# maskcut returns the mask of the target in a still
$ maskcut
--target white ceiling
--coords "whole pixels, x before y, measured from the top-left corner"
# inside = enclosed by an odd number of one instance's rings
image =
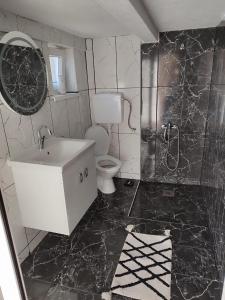
[[[167,31],[183,29],[212,27],[218,25],[225,16],[225,0],[0,0],[0,7],[14,13],[66,31],[86,37],[96,37],[133,34],[141,35],[141,30],[145,31],[145,38],[148,33],[153,36],[152,40],[157,38],[157,31]],[[135,7],[142,3],[145,5],[146,11]],[[146,21],[146,16],[148,16],[150,21]]]
[[[94,36],[117,35],[124,35],[129,34],[129,30],[128,30],[108,13],[94,0],[0,0],[0,7],[4,9],[24,17],[26,17],[71,33],[89,37]]]
[[[149,12],[151,12],[151,15],[156,25],[160,31],[167,31],[187,29],[214,27],[219,25],[221,21],[225,16],[225,0],[143,0],[143,2]]]

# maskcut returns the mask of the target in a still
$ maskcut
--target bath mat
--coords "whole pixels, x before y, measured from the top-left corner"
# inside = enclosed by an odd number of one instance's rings
[[[143,300],[166,300],[170,299],[171,273],[172,245],[168,230],[164,235],[151,235],[132,232],[130,231],[125,241],[113,280],[110,293],[103,293],[102,298],[107,300],[111,298],[111,293],[112,293],[118,294],[127,297]],[[129,226],[133,226],[129,224],[128,229],[129,232]]]

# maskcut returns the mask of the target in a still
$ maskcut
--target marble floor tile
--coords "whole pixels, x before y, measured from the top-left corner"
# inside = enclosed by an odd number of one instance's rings
[[[181,274],[187,276],[197,277],[202,278],[214,280],[218,280],[218,272],[215,259],[214,252],[210,249],[204,248],[200,248],[186,247],[178,245],[173,245],[172,273],[177,274]]]
[[[73,250],[73,252],[78,253],[82,253],[82,255],[88,255],[93,257],[96,256],[102,256],[115,255],[120,254],[125,240],[126,238],[127,232],[124,227],[118,226],[114,226],[113,224],[103,223],[101,228],[97,226],[93,229],[91,223],[89,228],[83,232],[81,239],[77,242],[76,246]]]
[[[206,210],[202,196],[198,195],[199,191],[195,187],[193,192],[189,187],[190,192],[184,189],[186,188],[180,185],[141,182],[134,203],[130,216],[139,218],[150,219],[159,221],[172,222],[184,224],[190,224],[200,226],[208,226],[208,218],[206,212]]]
[[[34,251],[27,258],[22,265],[22,271],[25,278],[41,279],[48,282],[51,282],[55,275],[59,272],[66,261],[69,254],[76,246],[76,244],[81,236],[82,233],[85,229],[89,221],[88,216],[93,214],[88,212],[81,221],[69,237],[64,235],[58,234],[50,233],[45,237]]]
[[[68,242],[68,238],[61,236],[52,234],[48,234],[39,245],[27,259],[23,262],[22,267],[23,274],[25,278],[35,279],[39,279],[43,280],[47,282],[51,282],[53,278],[57,275],[66,261],[70,245]]]
[[[131,216],[128,216],[129,211],[138,186],[138,181],[134,181],[134,187],[124,187],[125,179],[115,179],[117,190],[113,195],[104,195],[100,193],[70,237],[49,233],[35,250],[25,261],[22,265],[24,276],[26,282],[29,300],[101,300],[101,292],[109,290],[119,258],[121,250],[127,234],[126,227],[129,223],[134,225],[134,231],[149,234],[164,234],[164,230],[170,230],[173,248],[171,300],[191,300],[195,299],[206,300],[220,300],[221,284],[218,280],[218,274],[214,254],[212,237],[207,225],[207,220],[205,212],[206,206],[199,187],[193,186],[152,183],[141,183],[138,190]],[[128,298],[113,294],[112,300],[133,300]]]
[[[120,223],[122,225],[126,223],[126,219],[128,215],[134,196],[138,186],[139,181],[134,179],[134,185],[131,187],[125,187],[124,185],[127,179],[115,179],[115,183],[117,191],[113,194],[109,195],[104,195],[100,193],[98,197],[95,201],[91,209],[95,217],[93,218],[94,222],[101,220],[103,223],[103,220],[108,220],[108,222]],[[98,216],[96,219],[96,215]]]
[[[50,283],[39,281],[41,280],[34,280],[27,278],[24,281],[26,289],[28,296],[28,300],[44,300],[50,287]]]
[[[92,256],[91,254],[81,251],[78,253],[70,256],[66,263],[63,267],[61,271],[55,278],[52,285],[59,286],[63,286],[74,289],[79,290],[83,292],[90,293],[100,293],[104,291],[108,291],[110,289],[112,281],[116,268],[119,259],[119,255],[115,256],[108,256],[98,255]]]
[[[180,299],[189,300],[198,300],[196,299],[205,300],[217,300],[221,298],[223,283],[216,280],[204,279],[197,277],[193,277],[176,274],[172,275],[171,294],[171,299],[176,300],[182,300]],[[52,286],[48,291],[44,298],[40,298],[41,299],[46,300],[101,300],[101,293],[84,293],[78,290],[73,289],[62,286]],[[112,294],[112,300],[133,300],[133,298],[126,297],[114,294]],[[35,300],[40,300],[37,298],[32,298]]]
[[[175,245],[181,245],[185,246],[203,248],[207,248],[212,249],[213,240],[208,228],[206,227],[191,225],[184,225],[177,223],[159,222],[151,220],[142,220],[138,219],[130,218],[128,223],[134,225],[134,231],[147,234],[160,235],[165,234],[165,230],[170,230],[170,233],[172,241]]]
[[[171,297],[171,299],[176,300],[212,300],[217,300],[221,299],[221,295],[223,287],[223,283],[219,282],[216,280],[207,279],[203,279],[199,277],[194,277],[179,275],[178,276],[177,274],[172,276]]]
[[[122,296],[120,295],[112,294],[112,300],[133,300],[133,298]]]
[[[82,292],[71,289],[61,286],[55,286],[51,287],[47,293],[47,294],[43,300],[101,300],[101,295],[99,294],[82,293]]]

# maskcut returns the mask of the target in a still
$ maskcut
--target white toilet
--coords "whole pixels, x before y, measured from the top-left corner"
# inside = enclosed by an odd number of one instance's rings
[[[95,148],[96,159],[97,177],[97,181],[98,189],[103,193],[110,194],[116,191],[115,186],[113,181],[113,177],[117,174],[121,167],[121,161],[109,155],[108,154],[110,144],[111,136],[111,124],[118,124],[122,122],[123,118],[123,114],[122,95],[119,93],[100,93],[94,95],[92,99],[92,114],[94,117],[94,121],[98,124],[108,124],[108,133],[101,125],[94,125],[88,129],[85,135],[85,138],[95,140],[96,143]]]
[[[98,188],[102,193],[106,194],[110,194],[115,192],[115,186],[113,181],[113,177],[117,174],[121,167],[121,161],[107,154],[109,150],[110,142],[110,138],[106,130],[102,127],[98,125],[94,125],[88,129],[84,137],[87,139],[95,140],[96,143],[95,148],[96,161],[97,175],[97,182]]]

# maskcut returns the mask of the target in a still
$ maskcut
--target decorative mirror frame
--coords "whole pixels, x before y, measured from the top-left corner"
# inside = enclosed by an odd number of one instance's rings
[[[0,99],[8,108],[16,113],[24,115],[31,115],[35,113],[40,110],[40,108],[44,105],[47,94],[47,75],[45,63],[44,58],[40,50],[40,49],[32,39],[32,38],[25,34],[21,32],[17,31],[11,31],[3,36],[1,40],[0,39],[0,44],[5,44],[0,52]],[[44,78],[43,85],[43,90],[40,95],[40,97],[36,103],[30,107],[26,107],[22,106],[17,102],[13,101],[8,92],[6,88],[4,88],[5,83],[4,82],[4,78],[2,70],[2,65],[3,61],[2,58],[9,45],[20,46],[27,47],[24,44],[33,49],[39,60],[43,69]]]

